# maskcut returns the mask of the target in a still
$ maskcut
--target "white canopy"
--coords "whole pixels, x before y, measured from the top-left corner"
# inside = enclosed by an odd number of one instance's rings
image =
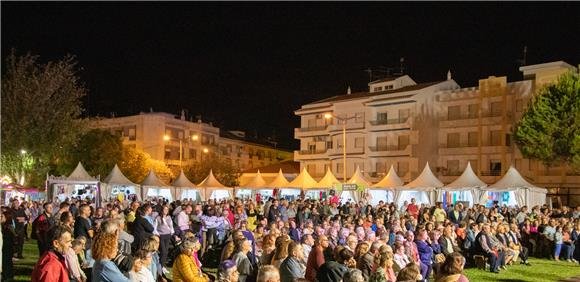
[[[289,183],[287,179],[285,177],[282,172],[282,169],[280,169],[277,176],[276,177],[272,182],[267,185],[267,187],[278,188],[288,187]]]
[[[317,184],[317,183],[310,175],[307,171],[305,167],[301,172],[293,181],[288,184],[288,187],[293,188],[305,189],[309,189],[316,188]]]
[[[353,175],[348,181],[347,183],[360,185],[365,187],[366,188],[371,186],[371,183],[367,180],[365,178],[362,174],[359,167],[357,165],[357,167],[354,174]]]
[[[519,172],[512,166],[510,166],[505,175],[497,182],[484,188],[480,198],[480,204],[485,204],[487,201],[487,192],[512,192],[515,196],[516,201],[519,206],[528,205],[535,205],[544,204],[547,192],[547,189],[541,188],[531,184],[523,178]]]
[[[403,186],[403,182],[400,178],[395,171],[393,166],[391,165],[389,172],[387,174],[382,180],[368,188],[390,188],[401,187]]]
[[[67,180],[71,181],[88,182],[99,181],[94,177],[90,176],[86,170],[85,169],[81,162],[79,162],[76,167],[70,175],[68,176]]]
[[[317,188],[330,188],[334,187],[335,184],[340,184],[340,181],[338,181],[331,171],[328,167],[325,175],[316,185]]]
[[[116,163],[112,170],[104,180],[105,185],[101,186],[101,199],[105,199],[109,198],[112,194],[114,186],[130,186],[134,187],[136,192],[139,185],[134,183],[127,178],[122,172]]]
[[[181,170],[180,175],[173,181],[172,186],[174,186],[175,187],[171,190],[173,198],[176,199],[183,199],[184,197],[184,194],[188,194],[188,192],[192,191],[199,195],[200,196],[200,200],[203,200],[201,189],[198,189],[195,184],[190,181],[186,176],[183,171],[184,170]],[[185,197],[186,198],[192,198],[190,197]]]
[[[159,179],[153,170],[151,169],[146,177],[141,184],[142,190],[141,188],[142,198],[144,199],[149,196],[161,196],[170,200],[171,202],[173,199],[173,195],[172,195],[170,187]]]
[[[198,187],[205,188],[205,199],[211,199],[215,191],[219,192],[216,194],[225,195],[226,191],[230,198],[233,198],[233,188],[231,188],[227,187],[218,181],[215,177],[211,168],[209,174],[198,186]],[[218,197],[216,196],[212,198],[221,198],[223,197]],[[218,193],[220,192],[225,192],[223,193]]]
[[[441,190],[446,191],[455,191],[461,195],[454,195],[460,198],[463,198],[471,203],[478,201],[481,197],[482,191],[479,189],[487,186],[475,173],[472,168],[469,161],[464,171],[461,176],[454,181],[447,185],[441,188]],[[443,193],[438,190],[436,194],[437,194],[437,200],[443,202]]]
[[[427,162],[423,171],[417,178],[406,185],[404,187],[402,190],[395,190],[395,203],[399,204],[408,196],[417,198],[417,202],[421,203],[425,203],[434,204],[434,203],[438,197],[435,190],[437,188],[443,187],[444,185],[432,172],[429,166],[429,163]]]
[[[252,179],[248,182],[243,185],[240,185],[241,188],[262,188],[266,187],[266,182],[261,175],[260,171],[258,170],[254,178]]]

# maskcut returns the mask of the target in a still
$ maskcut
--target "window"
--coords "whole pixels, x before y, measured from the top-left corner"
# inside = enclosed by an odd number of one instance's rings
[[[355,122],[358,123],[363,123],[364,121],[364,114],[362,113],[356,113],[355,116]]]
[[[460,136],[459,133],[448,133],[447,138],[447,147],[450,148],[454,148],[459,147]]]
[[[136,132],[135,128],[129,128],[128,134],[129,138],[129,140],[136,140]]]
[[[511,146],[511,134],[506,134],[505,139],[505,146]]]
[[[326,149],[332,149],[333,147],[333,142],[331,141],[327,141],[326,144]]]
[[[171,148],[165,148],[164,160],[165,159],[171,159],[171,154],[172,156],[171,152],[172,154]]]
[[[309,143],[308,146],[308,150],[310,153],[314,153],[316,150],[316,144],[314,143]]]
[[[516,102],[516,112],[522,112],[523,110],[523,104],[524,104],[522,99],[517,99]]]
[[[336,174],[338,174],[342,175],[343,171],[343,164],[341,163],[337,163],[336,166]]]
[[[409,166],[408,162],[398,162],[397,167],[397,172],[398,176],[403,176],[407,174],[409,170]]]
[[[195,149],[189,149],[189,158],[191,159],[195,159],[193,160],[197,159],[197,150]]]
[[[501,175],[502,166],[500,160],[490,160],[490,175],[497,175],[495,176]]]
[[[314,119],[311,119],[307,120],[307,124],[308,126],[306,127],[311,128],[317,127],[316,126],[316,120]]]
[[[398,136],[398,149],[400,150],[404,150],[409,144],[409,136],[407,135],[402,135]]]
[[[478,146],[479,135],[478,132],[469,132],[468,135],[468,146],[470,147],[474,147]]]
[[[502,144],[501,131],[491,131],[490,134],[490,144],[493,146],[501,146]]]
[[[408,109],[404,109],[399,110],[399,120],[401,123],[406,121],[410,116],[410,110]]]
[[[377,121],[386,121],[388,118],[387,112],[383,112],[381,113],[377,113]]]
[[[355,148],[363,148],[364,146],[364,137],[356,137],[355,140]]]
[[[392,85],[386,85],[385,88],[385,90],[391,90],[395,87]]]
[[[184,135],[184,131],[183,132],[182,130],[178,131],[178,135],[177,133],[178,139],[183,139]]]
[[[455,120],[460,118],[460,106],[449,106],[448,109],[448,120]]]
[[[471,118],[477,118],[478,116],[479,108],[479,104],[470,104],[468,107],[468,117]]]
[[[383,137],[377,137],[376,140],[376,145],[378,150],[386,150],[387,146],[387,137],[385,136]]]
[[[376,172],[379,173],[385,173],[387,172],[386,163],[384,162],[377,162],[376,165]]]
[[[501,116],[502,114],[503,109],[502,102],[492,102],[490,106],[491,115],[492,117]]]
[[[447,163],[447,167],[448,175],[459,175],[458,173],[460,172],[459,167],[459,160],[448,160]]]
[[[383,87],[382,86],[380,87],[375,87],[373,88],[373,92],[382,91]]]

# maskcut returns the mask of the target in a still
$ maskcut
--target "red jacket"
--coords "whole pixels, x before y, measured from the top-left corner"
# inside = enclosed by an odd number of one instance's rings
[[[69,282],[69,277],[64,257],[55,253],[55,252],[51,250],[44,253],[39,260],[33,270],[32,274],[31,281],[36,282]]]
[[[308,281],[316,281],[316,277],[317,273],[320,268],[325,262],[325,260],[323,250],[321,246],[316,246],[312,248],[312,249],[307,260],[306,268],[305,277]]]

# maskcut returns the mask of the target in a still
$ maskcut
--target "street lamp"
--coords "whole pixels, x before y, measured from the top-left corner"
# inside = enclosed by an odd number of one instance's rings
[[[343,149],[343,182],[345,183],[347,182],[346,173],[346,122],[349,120],[354,119],[357,117],[355,116],[349,117],[345,117],[345,118],[337,116],[331,113],[327,113],[323,115],[326,120],[329,120],[333,118],[334,118],[341,122],[342,122],[342,129]]]
[[[179,142],[179,164],[180,168],[182,167],[183,149],[183,138],[177,138]],[[165,134],[163,137],[164,142],[165,141],[169,141],[172,139],[170,135]],[[197,141],[199,138],[200,137],[196,134],[197,135],[192,135],[191,138],[193,141]],[[203,150],[208,150],[206,149],[205,149]]]

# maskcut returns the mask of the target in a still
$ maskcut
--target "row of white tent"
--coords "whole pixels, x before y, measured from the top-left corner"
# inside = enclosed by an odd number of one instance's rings
[[[215,198],[219,199],[242,195],[249,195],[254,196],[256,192],[265,195],[272,195],[272,191],[276,189],[281,193],[277,196],[297,195],[303,192],[312,198],[319,198],[318,194],[333,189],[340,190],[341,184],[329,169],[321,180],[317,182],[304,168],[293,181],[288,181],[281,170],[271,182],[267,183],[258,171],[255,177],[237,187],[227,187],[218,181],[212,172],[200,183],[196,185],[189,180],[182,171],[177,179],[169,185],[161,181],[152,170],[140,184],[133,183],[121,171],[117,165],[102,182],[88,174],[80,162],[69,177],[61,178],[50,177],[46,180],[49,188],[51,183],[68,184],[68,188],[60,192],[69,195],[74,194],[69,184],[95,184],[100,194],[100,198],[106,200],[121,191],[119,187],[132,187],[132,192],[139,198],[162,196],[171,200],[189,198],[200,200]],[[432,172],[427,162],[423,171],[417,178],[405,185],[396,173],[392,165],[386,176],[377,183],[373,184],[365,178],[358,167],[353,175],[347,182],[363,189],[366,193],[358,191],[342,191],[340,196],[344,200],[349,199],[357,201],[364,193],[373,205],[381,200],[388,202],[394,202],[400,205],[413,197],[420,203],[432,204],[444,201],[444,194],[453,195],[453,199],[465,201],[471,204],[487,204],[490,193],[509,193],[510,204],[521,206],[526,205],[531,206],[545,204],[547,190],[533,185],[526,181],[514,167],[510,167],[504,176],[494,184],[488,185],[480,180],[468,163],[462,175],[448,185],[444,185]],[[49,195],[54,195],[55,191],[49,191]]]

